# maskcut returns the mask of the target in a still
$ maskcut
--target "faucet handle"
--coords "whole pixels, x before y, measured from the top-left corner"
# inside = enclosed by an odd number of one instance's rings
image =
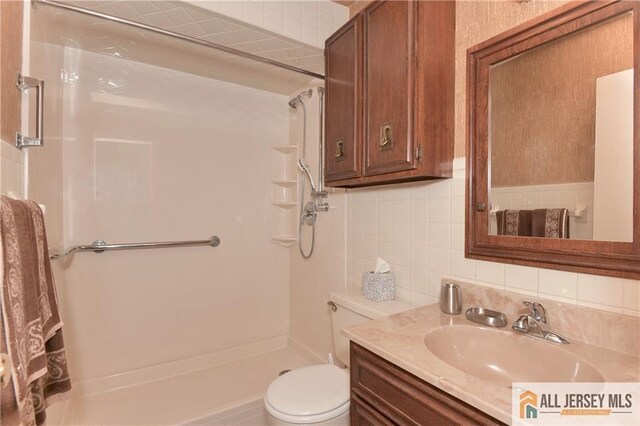
[[[544,307],[541,303],[534,301],[533,302],[529,301],[523,301],[523,305],[530,308],[531,313],[529,314],[536,320],[546,324],[547,323],[546,316],[546,311]]]

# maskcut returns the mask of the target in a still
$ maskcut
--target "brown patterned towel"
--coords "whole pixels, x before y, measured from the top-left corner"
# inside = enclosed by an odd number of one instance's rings
[[[531,236],[532,214],[531,210],[500,210],[496,212],[497,226],[497,235],[518,236]]]
[[[2,346],[7,349],[12,362],[12,384],[2,389],[2,406],[1,421],[3,425],[18,421],[23,425],[40,425],[45,423],[47,406],[68,396],[71,386],[68,372],[61,328],[62,324],[57,307],[57,298],[49,258],[42,212],[36,203],[29,201],[19,201],[2,196],[1,201],[0,222],[2,266],[2,290],[1,295],[3,339]]]
[[[565,208],[551,208],[549,209],[537,209],[533,210],[532,236],[548,238],[558,238],[569,239],[569,211]]]

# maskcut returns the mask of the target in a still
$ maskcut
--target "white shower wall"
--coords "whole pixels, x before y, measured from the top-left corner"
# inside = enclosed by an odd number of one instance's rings
[[[270,145],[288,143],[287,97],[84,50],[33,43],[32,73],[47,76],[47,111],[53,111],[47,124],[47,148],[31,151],[31,197],[48,205],[47,224],[55,249],[102,239],[108,242],[127,242],[204,239],[217,234],[223,242],[218,248],[203,247],[77,254],[56,266],[72,377],[77,382],[110,376],[171,361],[216,352],[289,333],[289,253],[270,242],[269,221]]]

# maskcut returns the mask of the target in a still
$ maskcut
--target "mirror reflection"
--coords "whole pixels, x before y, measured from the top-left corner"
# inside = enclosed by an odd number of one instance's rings
[[[523,236],[629,242],[633,241],[633,19],[630,13],[538,47],[492,66],[489,75],[489,128],[490,168],[489,194],[491,203],[489,233],[495,235]]]

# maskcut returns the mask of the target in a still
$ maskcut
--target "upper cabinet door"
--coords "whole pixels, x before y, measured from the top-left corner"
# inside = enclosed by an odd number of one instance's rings
[[[362,46],[362,20],[360,15],[350,21],[327,40],[325,48],[326,86],[326,135],[325,156],[326,171],[325,178],[327,182],[358,177],[361,173],[361,90]]]
[[[364,174],[368,176],[415,169],[417,165],[414,146],[413,124],[414,102],[414,72],[415,68],[414,41],[418,2],[394,1],[376,3],[364,11],[365,52],[364,56],[365,142],[365,167]]]

